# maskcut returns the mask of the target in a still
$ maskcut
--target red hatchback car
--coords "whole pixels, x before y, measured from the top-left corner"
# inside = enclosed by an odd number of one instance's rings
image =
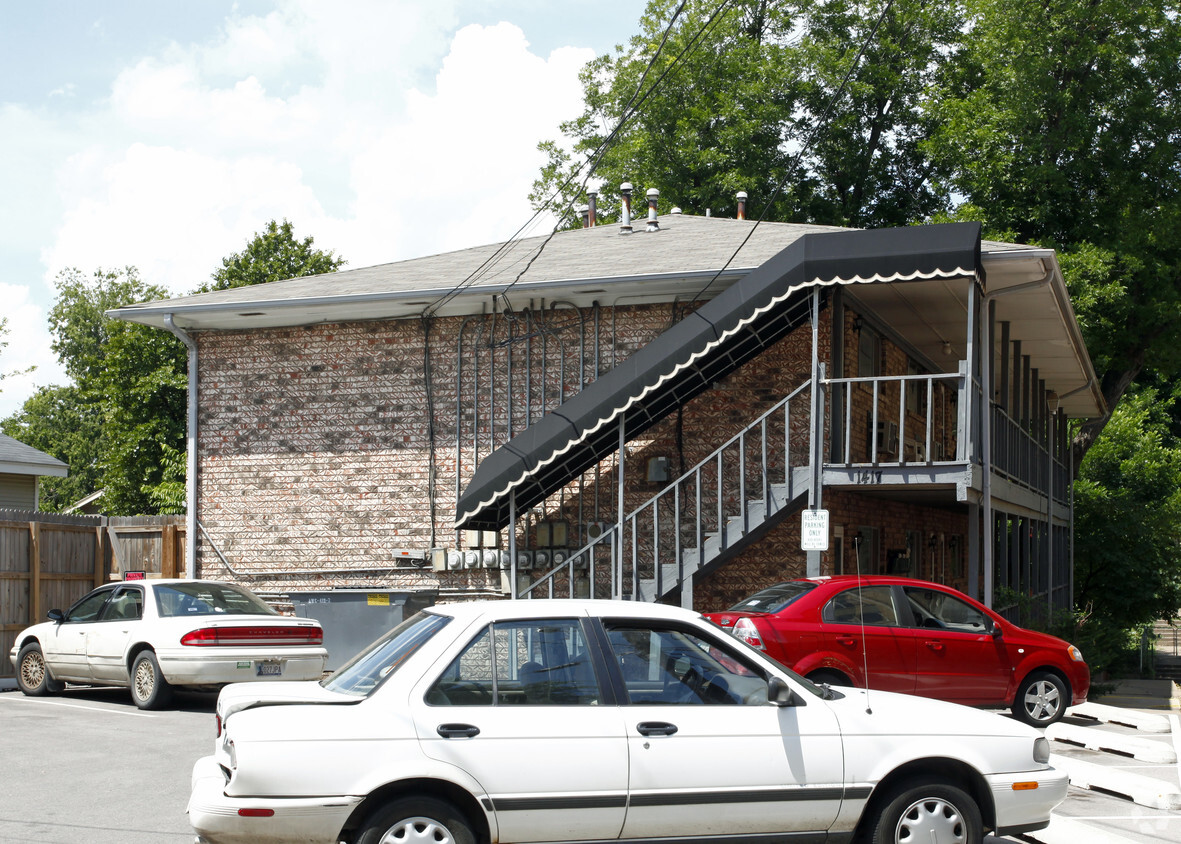
[[[898,577],[847,575],[801,579],[778,584],[751,596],[725,612],[707,613],[705,617],[814,682],[862,687],[920,695],[969,705],[1010,707],[1017,717],[1034,726],[1045,726],[1059,720],[1068,706],[1085,702],[1089,690],[1090,672],[1078,648],[1060,639],[1016,626],[957,590],[931,582]]]

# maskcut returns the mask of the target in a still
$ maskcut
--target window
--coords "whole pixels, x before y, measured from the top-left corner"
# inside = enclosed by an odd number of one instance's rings
[[[703,705],[745,705],[762,704],[768,701],[767,682],[761,675],[740,661],[735,654],[701,637],[697,633],[674,629],[660,629],[619,623],[608,626],[608,636],[615,659],[622,673],[630,704]]]
[[[927,382],[920,380],[907,380],[906,385],[906,409],[909,414],[921,415],[925,413],[927,389]],[[925,371],[914,361],[908,359],[907,376],[923,375]]]
[[[251,614],[274,615],[279,614],[263,600],[251,592],[232,585],[208,581],[194,581],[155,587],[154,591],[159,612],[162,617],[201,615],[247,615]]]
[[[879,333],[868,326],[863,324],[859,331],[858,364],[857,377],[878,377],[881,373],[881,337]]]
[[[142,594],[138,588],[130,587],[120,587],[107,605],[103,615],[103,620],[139,620],[142,615]]]
[[[890,586],[866,586],[846,590],[835,596],[823,610],[823,620],[832,623],[864,625],[869,626],[898,626]]]
[[[402,665],[407,659],[440,630],[448,624],[449,619],[427,612],[419,612],[399,625],[359,653],[329,677],[321,681],[321,685],[330,690],[358,696],[368,696]]]
[[[978,634],[987,631],[990,627],[983,613],[975,607],[956,597],[940,591],[906,586],[904,590],[911,609],[915,615],[914,622],[915,626],[953,630]]]
[[[107,600],[113,593],[113,589],[106,589],[89,594],[76,603],[69,611],[66,620],[70,622],[84,622],[95,621]]]
[[[600,699],[599,686],[581,625],[576,619],[552,619],[497,623],[485,628],[447,668],[426,694],[426,703],[438,706],[479,705],[596,705]]]

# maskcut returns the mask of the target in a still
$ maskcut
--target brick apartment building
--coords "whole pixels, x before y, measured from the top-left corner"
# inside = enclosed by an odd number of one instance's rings
[[[352,588],[396,590],[429,602],[496,596],[615,595],[719,609],[764,586],[804,573],[901,572],[950,584],[990,601],[1003,586],[1067,607],[1071,593],[1068,419],[1094,417],[1105,410],[1052,250],[981,241],[975,224],[874,231],[654,213],[634,226],[605,225],[389,264],[130,306],[111,315],[173,331],[190,347],[189,574],[236,581],[268,594]],[[804,510],[827,511],[827,551],[800,549]]]

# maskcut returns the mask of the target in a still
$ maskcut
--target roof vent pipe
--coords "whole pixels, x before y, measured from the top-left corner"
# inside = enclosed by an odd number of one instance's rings
[[[651,188],[646,193],[648,204],[648,213],[647,226],[646,230],[650,232],[659,231],[658,210],[659,189]]]
[[[673,207],[670,211],[670,215],[680,216],[682,213],[682,209],[679,207]]]
[[[578,207],[578,212],[581,218],[582,226],[584,228],[589,228],[589,206],[583,205]]]
[[[628,234],[632,233],[631,218],[631,194],[633,187],[628,181],[621,184],[620,189],[622,200],[622,214],[620,226],[620,230],[621,234]]]
[[[588,190],[588,206],[587,227],[593,227],[596,225],[597,207],[597,190]]]
[[[737,220],[745,220],[746,212],[746,201],[748,194],[744,191],[740,191],[736,194],[737,202]]]

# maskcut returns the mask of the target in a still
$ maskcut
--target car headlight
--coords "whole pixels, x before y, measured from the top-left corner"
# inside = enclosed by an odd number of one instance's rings
[[[1044,737],[1040,737],[1035,740],[1033,755],[1035,762],[1043,764],[1048,763],[1050,756],[1050,745],[1048,740]]]
[[[1068,645],[1068,655],[1072,661],[1080,662],[1084,662],[1084,660],[1080,650],[1073,645]]]

